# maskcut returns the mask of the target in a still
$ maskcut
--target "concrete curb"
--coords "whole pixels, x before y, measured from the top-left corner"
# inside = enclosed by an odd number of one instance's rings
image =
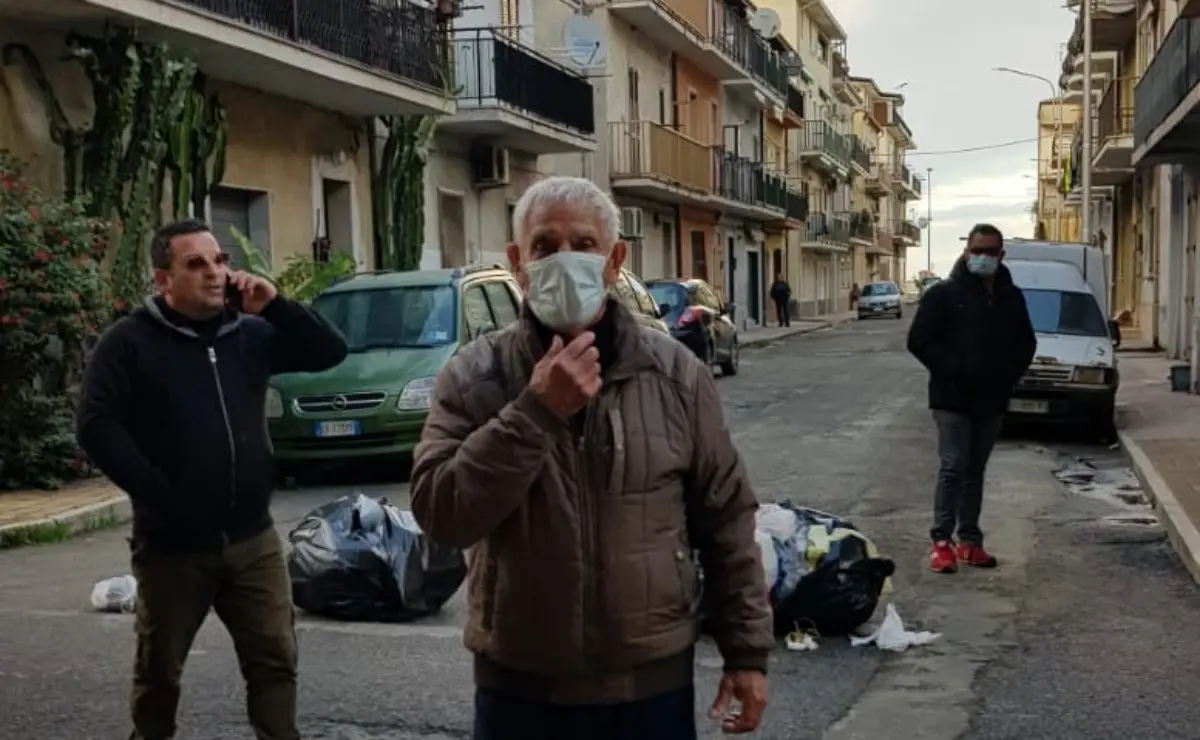
[[[800,336],[833,327],[856,320],[853,316],[834,320],[826,320],[812,321],[817,325],[798,329],[790,333],[768,337],[746,338],[739,338],[739,344],[742,349],[764,346],[771,343],[788,340]]]
[[[126,494],[120,493],[98,502],[66,511],[56,516],[0,526],[0,550],[36,543],[26,536],[44,530],[57,530],[66,538],[125,523],[132,519],[132,505]]]
[[[1119,440],[1129,457],[1135,474],[1153,503],[1155,511],[1166,530],[1168,539],[1194,579],[1200,583],[1200,531],[1188,517],[1167,483],[1155,469],[1152,462],[1137,442],[1124,432],[1118,431]]]

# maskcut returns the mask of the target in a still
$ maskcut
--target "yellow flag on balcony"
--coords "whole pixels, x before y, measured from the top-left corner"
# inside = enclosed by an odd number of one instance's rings
[[[1071,152],[1067,151],[1063,168],[1060,174],[1060,178],[1059,182],[1060,188],[1063,194],[1068,194],[1070,191]]]

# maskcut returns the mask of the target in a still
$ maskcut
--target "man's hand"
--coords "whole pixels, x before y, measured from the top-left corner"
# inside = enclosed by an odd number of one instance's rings
[[[277,295],[277,288],[266,279],[242,271],[231,271],[229,275],[230,283],[242,294],[242,311],[247,314],[258,315]]]
[[[759,725],[767,703],[767,688],[766,677],[763,673],[753,670],[726,671],[720,682],[716,698],[710,712],[710,718],[722,720],[722,729],[725,734],[743,734],[755,731]],[[730,703],[735,700],[740,704],[740,709],[732,711]]]
[[[566,345],[560,337],[555,336],[547,353],[534,367],[530,381],[530,390],[558,415],[566,419],[586,406],[589,401],[599,393],[602,384],[598,350],[594,345],[595,335],[590,332],[584,332]]]

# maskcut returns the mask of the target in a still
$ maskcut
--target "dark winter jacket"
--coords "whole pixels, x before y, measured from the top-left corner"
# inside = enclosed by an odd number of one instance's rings
[[[930,287],[923,296],[908,336],[908,349],[929,371],[929,405],[931,409],[976,414],[998,414],[1005,410],[1015,384],[1030,365],[1036,350],[1036,338],[1021,290],[1014,285],[1008,269],[1002,264],[994,278],[993,289],[990,293],[981,279],[970,273],[960,258],[948,279]]]
[[[267,305],[260,317],[233,313],[206,323],[191,322],[170,310],[160,299],[153,299],[104,332],[87,367],[77,417],[77,441],[104,474],[131,497],[134,511],[134,538],[161,549],[188,551],[214,547],[259,533],[272,524],[268,508],[276,474],[265,415],[268,378],[276,373],[321,371],[339,364],[347,354],[346,342],[336,328],[308,308],[280,296]]]
[[[792,292],[789,284],[785,281],[781,280],[777,280],[771,286],[769,292],[770,298],[777,303],[785,303],[790,299]]]

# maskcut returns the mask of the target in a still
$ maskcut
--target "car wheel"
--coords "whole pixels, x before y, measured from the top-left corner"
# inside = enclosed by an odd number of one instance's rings
[[[723,376],[733,376],[737,374],[739,369],[739,345],[735,336],[731,347],[729,359],[721,364],[721,371]]]

